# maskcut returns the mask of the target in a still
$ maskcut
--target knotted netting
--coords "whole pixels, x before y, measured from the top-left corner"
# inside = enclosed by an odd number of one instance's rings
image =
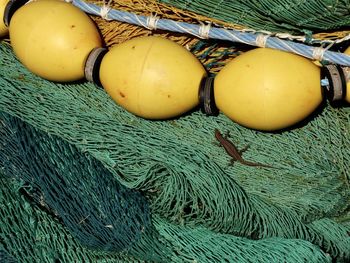
[[[317,113],[300,126],[280,133],[262,133],[241,127],[224,116],[206,117],[198,109],[176,119],[165,121],[149,121],[134,116],[115,104],[103,90],[87,82],[63,84],[46,81],[28,72],[14,56],[9,45],[3,43],[0,47],[0,150],[1,184],[0,191],[0,256],[23,262],[75,262],[136,262],[140,261],[173,262],[329,262],[347,262],[350,257],[349,171],[350,147],[350,109],[323,105]],[[206,66],[209,71],[215,72],[229,59],[243,51],[246,47],[237,48],[234,44],[199,40],[193,37],[157,32],[188,47]],[[244,158],[273,166],[269,168],[250,167],[239,164],[230,165],[230,159],[221,147],[215,144],[214,129],[230,133],[229,138],[242,148],[249,143],[250,149],[244,154]],[[123,40],[117,38],[119,31],[136,35],[151,34],[135,26],[121,25],[120,31],[110,26],[110,22],[95,18],[108,45],[113,45]],[[178,11],[184,20],[190,19]]]
[[[220,20],[259,30],[266,30],[276,32],[286,31],[293,32],[304,32],[323,31],[331,29],[338,29],[349,25],[350,20],[349,11],[349,2],[345,0],[341,1],[297,0],[282,0],[278,1],[268,0],[254,0],[250,1],[238,0],[233,1],[227,0],[160,0],[160,2],[167,3],[186,10],[190,10],[200,14]]]
[[[103,91],[88,83],[64,85],[45,81],[32,75],[17,62],[8,46],[2,45],[2,67],[8,70],[1,72],[1,110],[25,120],[33,126],[64,139],[102,162],[114,176],[103,182],[97,175],[101,176],[101,170],[95,168],[101,194],[113,186],[109,181],[117,180],[125,186],[145,192],[149,200],[152,213],[176,224],[205,228],[219,233],[260,239],[275,237],[304,239],[322,247],[326,252],[340,258],[348,258],[349,237],[345,227],[327,218],[345,213],[349,203],[347,180],[348,147],[338,147],[349,143],[347,130],[349,123],[348,109],[325,109],[323,113],[305,127],[284,134],[263,134],[247,130],[232,123],[223,116],[216,119],[206,118],[198,112],[167,122],[154,122],[136,118],[115,105]],[[232,138],[242,138],[244,132],[244,143],[251,143],[256,152],[248,157],[267,163],[274,164],[275,169],[256,169],[239,165],[229,166],[229,159],[219,147],[213,144],[214,127],[231,131]],[[83,244],[92,240],[83,238],[86,225],[84,219],[88,214],[61,204],[61,197],[49,207],[62,217],[72,213],[78,226],[65,224],[76,236],[80,236]],[[89,190],[87,186],[67,189],[63,188],[60,192],[48,181],[35,184],[47,192],[54,191],[57,196],[68,195],[84,201],[88,209],[88,196],[96,192],[96,187]],[[52,157],[54,164],[59,160],[67,166],[70,159],[79,160],[77,153],[55,158],[52,139],[37,139],[30,143],[29,151],[40,150],[41,141],[44,145],[41,156]],[[2,166],[18,169],[23,161],[23,156],[17,161],[16,155],[12,158],[5,157],[16,153],[14,146],[3,148]],[[35,169],[39,178],[41,173],[53,169],[52,177],[60,182],[56,171],[69,171],[73,174],[74,170],[57,164],[52,168],[45,167]],[[30,139],[29,127],[16,129],[23,132],[22,138]],[[81,178],[82,169],[76,167],[78,182],[93,182]],[[36,159],[34,153],[28,154],[24,148],[18,152],[30,158]],[[3,140],[16,132],[4,129]],[[108,232],[113,224],[108,221],[102,225]],[[334,126],[334,120],[338,128],[330,133],[326,131]],[[99,215],[94,206],[89,212]],[[98,245],[90,243],[89,247],[102,248]],[[3,120],[5,127],[12,127],[8,123]],[[19,138],[19,146],[26,147]],[[133,221],[142,218],[142,212]],[[199,137],[207,138],[205,144]],[[38,164],[50,164],[39,160]],[[33,160],[29,159],[27,164],[33,164]],[[26,179],[24,173],[20,172],[22,178]],[[57,204],[62,208],[59,214]],[[95,235],[101,231],[92,230]],[[49,145],[45,146],[45,141],[50,141]],[[145,208],[135,210],[145,212]],[[98,201],[104,204],[105,198]],[[183,246],[189,248],[190,242]],[[114,207],[109,203],[106,208]],[[331,225],[333,232],[328,233]],[[15,173],[10,170],[9,176]],[[274,245],[269,248],[273,252]]]
[[[3,173],[1,179],[2,185],[1,199],[7,204],[14,200],[18,201],[8,207],[3,206],[1,211],[2,237],[8,251],[23,261],[35,260],[39,261],[58,260],[66,261],[75,258],[91,257],[93,261],[100,258],[102,262],[109,259],[127,260],[126,255],[134,256],[147,260],[161,262],[195,260],[199,262],[209,262],[225,260],[243,262],[267,262],[297,262],[305,260],[312,262],[328,262],[329,258],[316,246],[303,240],[276,238],[254,240],[216,233],[202,227],[193,228],[171,224],[155,216],[152,224],[149,220],[150,216],[146,208],[147,204],[138,192],[131,191],[116,183],[109,183],[114,181],[110,173],[104,171],[97,161],[87,154],[80,152],[73,146],[64,141],[37,130],[24,122],[2,112],[1,117],[1,139],[2,151],[0,157]],[[72,244],[66,240],[73,240],[66,230],[56,230],[54,222],[51,230],[45,228],[47,217],[56,216],[56,224],[62,223],[79,243],[93,250],[88,254],[76,243]],[[60,236],[47,237],[50,231],[60,231]],[[65,250],[65,245],[75,249],[78,245],[78,251],[74,253],[70,250]],[[45,252],[40,255],[35,254],[41,249]],[[27,240],[22,241],[24,234]],[[136,210],[139,214],[132,214]],[[293,247],[293,252],[288,251]],[[35,203],[35,207],[30,207]]]

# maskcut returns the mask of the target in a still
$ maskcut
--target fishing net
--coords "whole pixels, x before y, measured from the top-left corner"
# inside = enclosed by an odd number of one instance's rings
[[[88,249],[75,240],[69,232],[59,221],[56,217],[44,210],[34,205],[26,192],[28,187],[22,181],[13,179],[5,176],[1,172],[0,179],[0,198],[1,202],[0,213],[0,221],[1,225],[0,232],[0,262],[10,263],[15,262],[119,262],[141,262],[141,261],[121,253],[113,255],[106,253]]]
[[[21,262],[136,262],[140,261],[173,262],[305,262],[347,262],[350,258],[350,193],[349,189],[350,135],[350,108],[334,108],[325,104],[305,122],[289,131],[277,133],[263,133],[240,127],[223,115],[208,117],[196,110],[176,119],[165,121],[150,121],[133,116],[114,103],[105,92],[92,84],[84,82],[65,84],[48,82],[28,72],[14,56],[9,45],[2,42],[0,46],[0,177],[0,257]],[[173,40],[186,47],[197,56],[210,72],[215,73],[228,61],[250,48],[232,43],[210,41],[172,33],[155,31],[153,35],[158,34]],[[164,17],[184,21],[206,21],[206,17],[189,12],[196,1],[188,1],[184,11],[153,1],[113,1],[111,6],[137,13],[156,12]],[[135,26],[94,18],[108,47],[136,36],[149,35],[151,31]],[[244,158],[269,165],[274,168],[249,167],[239,164],[230,165],[230,161],[224,150],[214,143],[214,129],[230,133],[229,138],[241,147],[251,145]],[[210,5],[203,2],[201,10],[195,10],[199,14],[210,15],[203,11]],[[182,1],[171,1],[171,5],[177,5]],[[239,2],[227,1],[226,6]],[[223,17],[216,17],[228,22],[233,22]]]
[[[195,260],[202,262],[212,262],[218,260],[233,260],[239,262],[274,262],[298,262],[306,260],[310,262],[328,262],[330,258],[314,245],[302,240],[291,240],[279,238],[262,239],[257,241],[216,233],[202,227],[193,228],[171,224],[155,216],[151,224],[146,201],[138,192],[129,190],[117,183],[101,164],[89,155],[79,151],[73,146],[58,138],[39,131],[20,120],[1,112],[1,142],[2,148],[0,159],[2,168],[0,196],[3,205],[0,211],[2,228],[0,234],[4,247],[2,254],[8,259],[15,257],[24,262],[33,262],[58,261],[70,262],[74,259],[88,258],[95,262],[108,262],[112,260],[134,261],[133,256],[146,260],[161,262]],[[334,226],[338,234],[340,226]],[[292,247],[294,252],[288,252]],[[63,230],[60,224],[64,225]],[[136,210],[138,214],[132,212]]]
[[[159,2],[170,4],[184,10],[189,10],[205,16],[211,17],[219,20],[251,28],[257,30],[266,30],[274,32],[294,32],[305,33],[320,32],[332,29],[339,29],[348,25],[350,21],[350,11],[348,1],[331,1],[309,0],[282,0],[278,1],[270,0],[256,0],[250,1],[238,0],[232,1],[226,0],[160,0]]]
[[[2,249],[0,249],[0,262],[13,263],[14,263],[17,261],[12,257],[6,252]]]
[[[3,117],[2,140],[2,165],[11,177],[17,172],[19,178],[40,189],[39,193],[31,194],[37,202],[47,204],[74,235],[82,238],[81,243],[100,250],[113,243],[109,238],[116,236],[113,221],[118,215],[105,216],[113,207],[116,211],[115,193],[119,188],[113,185],[113,180],[117,180],[122,186],[143,191],[149,200],[152,214],[179,226],[202,227],[207,233],[200,232],[185,238],[200,240],[199,233],[208,238],[212,235],[229,239],[228,246],[232,248],[233,235],[263,240],[270,237],[307,240],[319,246],[334,257],[348,259],[350,241],[345,227],[328,218],[344,216],[349,204],[348,178],[347,165],[349,156],[349,114],[348,109],[337,109],[327,108],[305,127],[280,134],[263,134],[245,129],[236,125],[223,116],[216,118],[206,118],[197,111],[173,121],[149,121],[138,118],[126,112],[115,104],[103,91],[88,83],[60,84],[45,81],[31,74],[19,64],[7,45],[1,45],[1,51],[1,110],[22,119],[41,130],[64,139],[81,151],[94,157],[84,161],[72,150],[60,148],[51,137],[32,139],[30,128],[13,122],[14,128]],[[239,165],[229,166],[229,160],[222,150],[213,143],[213,128],[230,130],[232,138],[240,139],[240,143],[253,145],[247,157],[261,162],[273,164],[274,169],[259,169]],[[141,197],[137,194],[126,199],[128,204],[137,203],[133,209],[140,214],[119,228],[133,230],[131,237],[136,238],[141,227],[127,227],[134,225],[147,225],[147,209],[140,204]],[[142,251],[153,251],[148,247],[143,249],[142,244],[150,245],[157,236],[153,229],[145,241],[135,241],[138,257]],[[92,164],[94,158],[102,162],[113,176],[99,178],[106,172]],[[201,251],[212,251],[210,246],[189,248],[190,241],[183,248],[199,251],[195,254],[184,254],[194,258]],[[72,182],[63,181],[59,174],[68,174]],[[287,248],[295,250],[299,257],[305,254],[296,250],[294,242]],[[275,253],[276,243],[269,247],[270,253]],[[110,246],[108,250],[119,250],[120,246]],[[96,242],[85,236],[92,233]],[[32,171],[21,171],[25,168],[32,166]],[[175,228],[173,234],[179,235],[180,231]],[[84,181],[83,166],[87,167]],[[240,241],[244,246],[251,240]],[[106,219],[101,223],[93,218]],[[155,246],[154,251],[165,251]],[[318,255],[317,259],[307,258],[316,262],[320,260]],[[70,201],[68,206],[60,200]],[[133,215],[131,207],[127,215]],[[156,241],[159,246],[165,241]],[[92,183],[89,188],[84,182]],[[71,178],[75,171],[77,178]],[[169,226],[163,226],[170,233]],[[147,259],[147,253],[140,258]],[[22,140],[29,140],[28,145]],[[86,218],[91,213],[96,214]]]

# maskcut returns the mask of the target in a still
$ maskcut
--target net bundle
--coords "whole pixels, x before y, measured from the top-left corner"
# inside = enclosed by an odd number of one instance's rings
[[[6,256],[9,260],[13,255],[23,262],[64,261],[75,258],[91,257],[92,262],[100,258],[102,263],[112,260],[134,261],[133,257],[154,262],[183,262],[191,259],[200,262],[209,262],[227,260],[241,262],[267,262],[298,262],[307,260],[309,262],[327,262],[331,259],[316,246],[304,240],[276,238],[269,238],[258,240],[252,240],[214,232],[202,227],[193,228],[170,223],[158,216],[154,217],[152,223],[145,198],[138,192],[132,191],[117,183],[109,172],[95,159],[66,142],[36,129],[17,118],[1,113],[1,146],[0,163],[3,168],[1,178],[2,185],[0,197],[4,204],[11,204],[1,209],[2,239],[5,245]],[[64,225],[64,230],[54,229],[60,224]],[[51,228],[47,229],[47,221],[53,221]],[[60,231],[59,237],[55,231]],[[292,247],[294,252],[288,252]],[[23,237],[28,238],[24,243]],[[73,243],[76,239],[80,243]],[[338,226],[333,227],[338,231]],[[41,250],[42,254],[36,254]]]
[[[350,108],[332,108],[327,104],[304,124],[289,131],[271,134],[252,131],[235,124],[222,114],[217,117],[206,117],[197,110],[173,120],[165,121],[149,121],[133,116],[114,103],[104,91],[87,82],[67,84],[48,82],[28,72],[14,56],[9,46],[3,43],[0,47],[0,109],[1,113],[0,132],[1,201],[0,214],[0,252],[21,262],[51,262],[55,260],[67,262],[77,259],[81,262],[122,262],[152,261],[161,262],[304,262],[347,262],[350,257],[349,171],[350,147]],[[244,51],[247,47],[238,48],[232,44],[200,40],[194,37],[154,31],[189,48],[206,66],[209,71],[215,72],[231,58]],[[243,148],[247,143],[251,146],[244,156],[249,160],[269,164],[274,168],[258,168],[235,164],[231,167],[229,158],[223,149],[213,143],[215,129],[225,132],[230,130],[230,138]],[[110,22],[94,17],[109,47],[130,37],[150,34],[149,30],[116,22]],[[127,1],[115,1],[112,5],[137,12],[161,11],[162,15],[189,21],[205,18],[151,1],[146,6],[144,1],[136,1],[134,6]]]

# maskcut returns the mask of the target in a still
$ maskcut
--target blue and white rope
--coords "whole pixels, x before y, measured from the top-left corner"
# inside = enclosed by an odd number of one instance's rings
[[[243,32],[237,30],[214,27],[210,25],[201,24],[192,24],[184,22],[179,22],[167,19],[160,19],[156,17],[151,18],[147,16],[138,15],[128,12],[111,9],[105,6],[101,7],[91,3],[87,3],[81,0],[67,0],[85,12],[90,14],[99,16],[103,15],[105,19],[114,20],[144,27],[150,29],[157,29],[170,31],[180,33],[190,34],[200,38],[206,38],[230,41],[248,44],[248,45],[264,47],[285,51],[303,56],[310,59],[324,61],[345,66],[350,66],[350,56],[341,53],[330,51],[325,48],[308,46],[307,44],[298,43],[259,33]]]

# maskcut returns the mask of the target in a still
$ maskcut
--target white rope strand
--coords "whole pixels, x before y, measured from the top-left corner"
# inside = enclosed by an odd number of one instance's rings
[[[146,23],[147,23],[145,27],[150,30],[156,30],[157,28],[157,24],[160,18],[156,15],[158,14],[152,14],[152,15],[148,17]]]
[[[314,49],[312,55],[312,56],[315,60],[322,61],[324,56],[324,54],[326,50],[326,49],[321,47],[317,47],[315,48]]]
[[[108,21],[112,20],[108,17],[108,13],[109,13],[111,9],[110,5],[111,5],[112,0],[109,0],[109,1],[106,6],[105,1],[104,3],[100,10],[100,16],[104,19]]]
[[[205,23],[200,23],[201,25],[199,29],[199,37],[202,39],[208,39],[209,37],[210,32],[211,28],[211,23],[203,24]]]
[[[334,42],[330,42],[328,46],[324,48],[322,47],[316,47],[314,50],[312,55],[315,60],[322,61],[325,53],[327,51],[336,43]]]
[[[258,34],[256,38],[256,46],[260,47],[265,48],[267,40],[269,37],[269,35],[263,34]]]

